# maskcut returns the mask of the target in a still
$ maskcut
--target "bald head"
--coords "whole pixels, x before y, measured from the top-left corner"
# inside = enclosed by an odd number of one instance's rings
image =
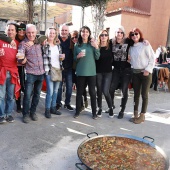
[[[66,25],[62,25],[60,30],[60,34],[61,38],[67,39],[69,34],[69,27]]]

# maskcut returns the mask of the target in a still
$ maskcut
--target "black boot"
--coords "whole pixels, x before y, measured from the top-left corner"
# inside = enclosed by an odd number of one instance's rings
[[[113,108],[109,108],[109,117],[112,118],[114,117]]]
[[[97,116],[100,117],[102,117],[102,109],[100,107],[97,112]]]
[[[97,118],[97,114],[96,113],[92,113],[92,118],[96,120]]]
[[[118,119],[122,119],[124,117],[124,113],[125,107],[124,105],[123,108],[121,104],[121,109],[118,116]]]
[[[47,118],[51,118],[51,116],[50,109],[45,109],[45,117]]]
[[[19,113],[23,112],[22,111],[21,104],[21,97],[19,97],[17,101],[16,99],[17,111]]]
[[[118,119],[122,119],[124,115],[124,112],[120,111],[118,117]]]

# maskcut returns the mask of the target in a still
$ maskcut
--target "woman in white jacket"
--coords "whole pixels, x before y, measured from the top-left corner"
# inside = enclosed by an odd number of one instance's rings
[[[130,62],[133,68],[133,79],[134,99],[134,118],[130,120],[132,120],[135,124],[138,124],[144,122],[145,118],[145,114],[147,110],[148,102],[148,94],[149,90],[152,80],[152,73],[155,62],[155,55],[153,50],[151,46],[150,45],[146,45],[143,43],[144,37],[143,39],[143,35],[139,28],[134,28],[129,34],[129,38],[133,40],[134,44],[130,47],[129,52],[129,56]],[[142,95],[142,106],[140,116],[138,116],[138,110],[140,94]]]

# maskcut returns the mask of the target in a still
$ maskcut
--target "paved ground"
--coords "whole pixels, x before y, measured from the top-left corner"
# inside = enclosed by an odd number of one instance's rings
[[[44,102],[45,94],[41,93],[41,100],[38,107],[37,112],[39,119],[36,123],[32,121],[28,124],[24,124],[21,120],[22,116],[14,111],[15,122],[10,124],[8,123],[0,126],[0,170],[38,170],[36,169],[45,170],[76,170],[75,163],[80,162],[77,156],[77,148],[87,138],[86,134],[92,132],[96,132],[100,135],[113,134],[127,134],[140,137],[149,136],[155,139],[154,143],[163,149],[170,159],[170,104],[169,106],[170,92],[165,93],[164,91],[156,92],[150,89],[148,112],[146,115],[146,120],[143,124],[136,125],[128,121],[132,115],[133,107],[133,93],[131,90],[126,110],[126,114],[123,119],[119,120],[116,116],[119,111],[120,99],[120,94],[118,93],[116,97],[116,109],[114,110],[115,116],[113,119],[108,118],[108,114],[104,113],[102,117],[94,121],[91,117],[90,108],[88,108],[82,113],[78,119],[73,119],[74,112],[70,112],[64,109],[60,110],[64,113],[60,116],[54,116],[50,119],[46,119],[44,116]],[[75,106],[75,94],[72,95],[72,106]],[[104,99],[103,102],[104,104],[103,109],[107,108]]]

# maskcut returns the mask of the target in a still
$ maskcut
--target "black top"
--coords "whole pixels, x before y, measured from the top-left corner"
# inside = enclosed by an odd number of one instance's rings
[[[71,69],[73,65],[73,53],[71,48],[70,50],[70,37],[67,37],[69,38],[65,40],[67,41],[63,41],[59,35],[59,39],[61,43],[60,44],[60,45],[62,49],[62,53],[66,54],[65,55],[65,59],[63,61],[63,65],[64,69]]]
[[[122,44],[117,43],[112,45],[113,59],[113,65],[115,69],[119,69],[123,70],[121,69],[131,68],[131,67],[130,63],[127,62],[128,58],[128,51],[130,46],[129,39],[125,39],[124,43]]]
[[[113,59],[111,47],[108,49],[105,48],[107,47],[101,47],[100,50],[100,56],[99,60],[96,60],[96,72],[99,73],[105,73],[112,72],[112,61]]]

